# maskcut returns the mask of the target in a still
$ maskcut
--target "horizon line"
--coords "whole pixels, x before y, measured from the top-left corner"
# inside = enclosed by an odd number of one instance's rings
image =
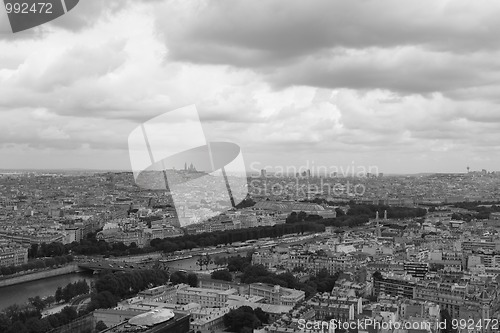
[[[134,173],[131,169],[93,168],[62,168],[52,167],[50,168],[0,168],[0,172],[3,171],[83,171],[94,172],[98,171],[113,172],[127,172]],[[409,172],[380,172],[383,176],[396,175],[419,175],[442,174],[466,174],[470,173],[483,172],[480,170],[475,171],[465,171],[461,172],[441,171],[431,171]],[[255,171],[245,171],[246,175],[259,174]],[[500,171],[486,171],[489,173],[500,173]],[[266,171],[270,174],[272,174],[276,172],[270,171]],[[329,177],[332,178],[343,178],[341,177]],[[310,176],[318,176],[314,174]],[[242,171],[238,171],[239,173],[244,172]],[[344,178],[348,178],[345,175]],[[318,175],[321,176],[325,176],[323,175]]]

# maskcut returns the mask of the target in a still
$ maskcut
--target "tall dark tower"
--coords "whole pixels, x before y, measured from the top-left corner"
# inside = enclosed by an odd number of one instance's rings
[[[229,197],[232,207],[235,208],[236,206],[235,202],[231,189],[224,167],[221,168],[221,169],[224,180],[225,180],[226,188],[228,192]]]
[[[470,171],[470,167],[468,165],[467,167],[467,173],[471,172]]]
[[[108,190],[112,191],[112,192],[114,191],[116,187],[115,174],[111,173],[108,178],[109,181],[108,186]]]
[[[377,237],[381,237],[381,233],[379,216],[379,212],[377,210],[376,215],[376,229],[375,236]]]

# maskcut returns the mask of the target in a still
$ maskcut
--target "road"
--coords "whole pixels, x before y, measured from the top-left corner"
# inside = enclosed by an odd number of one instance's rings
[[[89,294],[84,294],[86,295],[81,295],[74,298],[70,303],[70,304],[77,312],[79,311],[90,302],[91,299],[91,295]]]
[[[147,262],[137,262],[137,256],[123,257],[103,259],[98,259],[90,257],[86,260],[82,258],[78,261],[78,265],[83,268],[90,269],[97,271],[101,270],[124,271],[130,271],[138,269],[151,269],[158,264],[157,259],[152,259]],[[208,270],[206,265],[201,271],[197,262],[200,255],[208,254],[213,258],[217,256],[226,257],[246,254],[251,249],[247,248],[235,251],[231,253],[227,253],[227,249],[233,247],[227,247],[223,248],[204,248],[193,251],[185,251],[183,255],[191,255],[191,258],[183,259],[162,263],[160,267],[169,268],[173,270],[185,270],[189,272],[203,272]],[[288,246],[296,244],[302,244],[316,240],[321,238],[329,236],[325,234],[311,235],[284,238],[272,240],[272,244],[265,247],[278,246]],[[218,267],[213,264],[209,264],[208,271]],[[148,260],[148,255],[142,255],[143,260]],[[159,259],[157,255],[155,256]]]

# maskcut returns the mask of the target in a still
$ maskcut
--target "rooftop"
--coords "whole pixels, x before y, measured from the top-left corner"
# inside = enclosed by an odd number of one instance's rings
[[[169,309],[162,308],[160,309],[156,309],[136,316],[132,318],[128,321],[129,324],[139,326],[153,326],[166,321],[172,319],[175,315],[173,311]]]

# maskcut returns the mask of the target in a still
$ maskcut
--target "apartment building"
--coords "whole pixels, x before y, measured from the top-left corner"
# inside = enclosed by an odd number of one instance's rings
[[[230,282],[210,279],[200,279],[199,285],[201,289],[209,289],[215,291],[232,291],[227,295],[248,295],[252,297],[255,296],[264,298],[270,304],[279,305],[294,306],[305,298],[305,293],[302,291],[268,284],[260,283],[247,284]]]
[[[177,304],[184,304],[195,303],[199,304],[203,307],[224,307],[227,301],[229,296],[237,293],[237,289],[218,290],[203,288],[185,287],[177,290]]]
[[[363,311],[363,307],[362,298],[351,296],[342,296],[328,295],[317,295],[306,303],[313,308],[317,319],[335,318],[344,321],[356,319]]]
[[[498,291],[495,285],[478,285],[450,283],[430,282],[420,282],[415,289],[415,299],[430,301],[440,305],[441,308],[448,310],[452,318],[461,319],[465,319],[474,318],[483,320],[489,318],[494,312],[499,310],[499,302]]]
[[[404,262],[403,266],[404,268],[405,273],[412,276],[416,278],[422,279],[425,277],[429,270],[429,264],[426,262]]]
[[[475,252],[481,250],[483,250],[500,251],[500,241],[475,240],[472,240],[468,241],[464,241],[461,243],[461,247],[462,251],[467,252]]]
[[[152,288],[139,292],[137,296],[140,299],[148,301],[159,302],[171,303],[173,304],[177,303],[177,290],[175,286],[169,285],[163,285],[153,288]]]
[[[323,256],[295,253],[291,253],[287,262],[286,265],[289,270],[300,267],[308,270],[315,274],[324,269],[326,269],[330,274],[334,274],[335,272],[348,270],[353,267],[358,267],[366,263],[366,260],[358,260],[351,255],[347,254],[338,254],[335,256]]]
[[[273,268],[280,265],[285,265],[288,259],[289,255],[286,253],[281,253],[266,251],[261,251],[252,255],[252,265],[262,265],[269,269]]]
[[[250,284],[249,293],[250,296],[255,296],[262,297],[266,299],[268,303],[278,305],[294,306],[301,301],[305,299],[305,293],[304,291],[287,288],[282,287],[278,285],[272,285],[261,283],[254,283]]]
[[[211,279],[203,277],[199,279],[199,287],[202,288],[218,290],[225,291],[223,290],[236,289],[238,294],[243,295],[249,295],[249,286],[248,284],[232,282],[220,280]]]
[[[0,247],[0,266],[16,266],[24,264],[28,262],[28,249],[23,247]]]
[[[412,299],[414,296],[414,291],[416,287],[417,280],[413,277],[406,275],[402,275],[390,274],[378,279],[374,277],[373,282],[373,294],[377,296],[380,294],[384,294],[392,296],[399,296]]]

